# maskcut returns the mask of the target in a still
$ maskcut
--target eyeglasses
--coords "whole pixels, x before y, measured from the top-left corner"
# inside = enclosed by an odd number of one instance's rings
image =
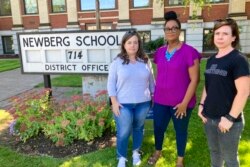
[[[179,27],[173,27],[171,28],[166,28],[162,29],[164,30],[164,32],[168,33],[172,33],[170,32],[175,33],[179,30]]]
[[[126,32],[127,36],[129,34],[136,34],[137,33],[136,30],[132,30],[134,29],[128,31]]]

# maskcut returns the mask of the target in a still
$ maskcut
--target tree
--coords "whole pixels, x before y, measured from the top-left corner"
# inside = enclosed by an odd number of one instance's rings
[[[197,6],[202,8],[205,4],[210,4],[208,3],[212,0],[183,0],[183,2],[185,5],[186,6],[192,2]],[[100,0],[95,0],[96,8],[96,29],[98,30],[102,29],[100,27]],[[164,4],[164,0],[155,0],[153,1],[158,1],[162,3],[163,4]]]
[[[212,0],[183,0],[183,2],[186,6],[192,2],[196,5],[200,7],[203,7],[205,4],[209,4]],[[165,0],[157,0],[155,1],[160,1],[163,5],[164,1]]]
[[[214,1],[215,0],[183,0],[182,4],[186,6],[188,6],[191,2],[193,6],[194,4],[193,14],[192,12],[192,17],[193,19],[197,18],[197,9],[201,8],[201,9],[205,7],[205,5],[209,5],[210,3]],[[153,0],[159,2],[163,5],[165,0]]]

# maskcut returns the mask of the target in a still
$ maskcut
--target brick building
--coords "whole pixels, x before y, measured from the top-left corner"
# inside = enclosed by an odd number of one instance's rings
[[[156,39],[164,36],[163,28],[164,20],[163,21],[164,12],[172,10],[177,12],[182,23],[182,31],[181,38],[189,44],[195,47],[201,52],[206,53],[213,52],[213,49],[206,42],[216,19],[231,17],[237,20],[240,27],[241,49],[244,53],[250,53],[250,0],[209,0],[211,4],[202,9],[198,8],[193,4],[183,5],[183,0],[164,0],[160,3],[159,0],[100,0],[100,15],[101,29],[109,29],[136,28],[140,33],[145,42]],[[96,29],[95,4],[95,0],[0,0],[0,57],[6,55],[14,55],[19,53],[17,43],[16,32],[56,31],[89,30]],[[196,19],[193,18],[193,13],[196,13]]]

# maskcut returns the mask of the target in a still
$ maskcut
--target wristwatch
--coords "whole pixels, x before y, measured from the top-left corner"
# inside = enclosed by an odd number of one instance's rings
[[[200,106],[204,107],[204,104],[202,103],[198,103],[198,105],[202,105]]]
[[[223,117],[227,118],[230,122],[235,122],[236,120],[236,118],[235,118],[229,114],[227,114]]]

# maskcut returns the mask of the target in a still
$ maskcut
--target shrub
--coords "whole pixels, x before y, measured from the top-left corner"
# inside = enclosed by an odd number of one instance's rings
[[[144,45],[144,48],[146,52],[151,54],[152,53],[158,48],[163,45],[164,45],[165,41],[163,37],[159,37],[161,38],[158,38],[155,40],[150,41]]]
[[[112,113],[109,106],[107,102],[107,95],[106,91],[98,91],[94,99],[89,94],[81,95],[76,95],[67,100],[63,99],[62,100],[56,99],[49,99],[49,90],[45,90],[41,92],[34,92],[25,96],[25,98],[13,98],[14,104],[12,108],[16,114],[16,123],[14,127],[15,132],[20,138],[24,142],[28,139],[42,133],[54,142],[58,146],[62,146],[70,144],[77,139],[88,141],[92,140],[97,137],[101,137],[105,132],[107,130],[114,130],[114,122],[112,118]]]
[[[40,92],[32,91],[28,93],[27,93],[20,97],[16,97],[12,98],[12,103],[13,107],[12,107],[10,112],[15,114],[14,118],[17,118],[15,122],[14,129],[14,133],[21,137],[19,138],[24,142],[28,139],[37,135],[42,129],[46,123],[47,120],[50,119],[50,114],[51,116],[52,111],[49,107],[49,90],[44,89],[46,90],[44,90]]]

